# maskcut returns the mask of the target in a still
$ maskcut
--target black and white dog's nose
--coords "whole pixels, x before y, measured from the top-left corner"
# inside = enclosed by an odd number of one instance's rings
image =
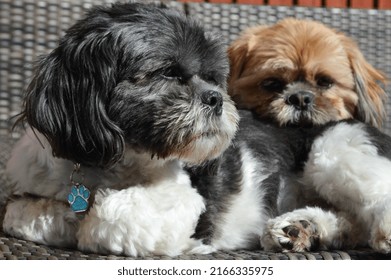
[[[220,93],[217,91],[209,90],[211,91],[204,91],[201,95],[201,99],[202,103],[211,107],[214,111],[217,116],[220,116],[222,113],[223,99],[221,93]]]
[[[300,110],[307,110],[313,103],[315,97],[313,93],[309,91],[299,91],[299,92],[292,94],[286,99],[286,103],[290,105],[292,105],[296,108]]]

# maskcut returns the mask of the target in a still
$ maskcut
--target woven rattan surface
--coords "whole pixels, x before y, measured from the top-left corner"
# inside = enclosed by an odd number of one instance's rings
[[[10,133],[10,128],[12,124],[10,117],[18,113],[21,105],[21,95],[31,77],[33,63],[39,55],[46,54],[57,45],[58,39],[69,26],[82,16],[83,12],[92,5],[112,2],[108,0],[0,0],[0,186],[6,184],[3,174],[5,161],[8,157],[14,139],[19,137],[18,133]],[[200,20],[208,29],[215,30],[224,35],[228,43],[236,37],[247,26],[258,24],[269,24],[288,16],[317,19],[354,37],[370,62],[386,73],[391,77],[391,11],[330,9],[293,7],[281,7],[198,3],[184,4],[177,2],[167,2],[172,6],[182,10]],[[88,254],[77,250],[54,248],[7,236],[0,231],[0,259],[132,259],[120,256]],[[206,255],[183,255],[173,259],[314,259],[378,259],[391,258],[390,256],[375,253],[368,249],[345,251],[325,251],[306,253],[273,253],[261,251],[227,251]],[[391,126],[389,121],[386,125],[386,132],[391,133]],[[167,257],[155,256],[148,259],[168,259]],[[391,106],[388,106],[388,112],[391,112]],[[0,202],[4,195],[0,195]]]
[[[38,1],[34,0],[0,0],[0,135],[8,135],[11,122],[9,117],[19,112],[21,93],[31,77],[33,63],[39,55],[46,54],[57,45],[58,39],[69,26],[82,16],[85,10],[93,5],[108,3],[112,0],[67,0],[63,1],[55,0]],[[309,18],[318,20],[338,29],[355,38],[363,52],[371,63],[391,77],[391,10],[328,9],[324,8],[289,7],[216,4],[204,3],[193,3],[183,4],[178,2],[166,1],[169,5],[182,10],[199,19],[208,29],[217,31],[225,37],[228,43],[237,37],[242,29],[257,24],[271,24],[282,18],[288,17]],[[385,131],[391,134],[391,120],[385,124]],[[391,102],[386,109],[391,112]]]
[[[154,256],[139,258],[135,258],[112,255],[108,255],[90,254],[71,249],[62,249],[36,244],[32,242],[18,239],[6,236],[0,232],[0,260],[31,259],[53,260],[57,259],[62,260],[83,260],[87,259],[100,260],[130,260],[134,259],[153,260],[337,260],[364,259],[368,260],[373,259],[387,259],[387,256],[372,251],[368,249],[343,251],[326,251],[299,253],[277,253],[261,251],[257,250],[253,251],[246,250],[226,251],[219,251],[215,253],[206,255],[182,255],[172,258],[164,256]]]

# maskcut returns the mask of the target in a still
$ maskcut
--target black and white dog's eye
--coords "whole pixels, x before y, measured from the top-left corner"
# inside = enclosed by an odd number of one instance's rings
[[[327,76],[320,76],[316,77],[316,83],[318,87],[325,88],[329,88],[334,85],[334,80],[331,78]]]
[[[170,80],[177,80],[181,82],[185,79],[184,78],[182,74],[180,69],[177,67],[168,67],[170,68],[166,68],[161,75],[164,78]]]
[[[270,92],[281,92],[285,89],[286,85],[285,81],[279,78],[273,77],[272,77],[264,80],[259,83],[259,86],[263,89]]]
[[[209,74],[204,74],[203,76],[204,80],[213,84],[217,85],[219,84],[219,80],[220,80],[218,76],[213,73],[207,73]]]

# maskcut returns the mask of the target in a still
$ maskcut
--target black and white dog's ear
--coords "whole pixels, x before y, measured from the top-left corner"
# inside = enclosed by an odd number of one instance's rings
[[[107,167],[118,161],[123,156],[124,142],[121,129],[107,116],[106,107],[110,94],[116,84],[117,59],[116,45],[109,33],[91,30],[83,30],[77,25],[70,29],[57,48],[52,51],[48,56],[42,58],[36,67],[34,76],[26,92],[24,103],[24,109],[20,118],[45,136],[51,145],[54,156],[65,158],[86,165]]]

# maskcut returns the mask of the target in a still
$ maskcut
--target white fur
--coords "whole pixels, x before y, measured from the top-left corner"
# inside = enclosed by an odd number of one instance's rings
[[[241,191],[231,200],[228,208],[228,212],[224,214],[221,221],[219,221],[217,231],[217,238],[212,242],[215,248],[220,249],[226,249],[249,248],[263,230],[266,222],[270,217],[264,210],[265,206],[263,202],[264,193],[260,187],[261,183],[270,174],[270,170],[266,173],[262,164],[254,159],[250,151],[243,145],[241,148],[241,159],[237,159],[242,163],[242,174]]]
[[[175,256],[193,247],[196,242],[190,238],[194,231],[199,216],[204,209],[203,199],[190,185],[188,177],[183,173],[174,180],[168,180],[161,182],[157,185],[143,186],[136,186],[119,191],[108,189],[98,192],[94,205],[87,216],[82,221],[77,235],[80,249],[85,250],[91,250],[95,252],[109,252],[134,256],[143,256],[151,254]]]
[[[19,141],[13,151],[7,166],[7,171],[14,194],[30,193],[44,198],[20,198],[8,204],[3,226],[5,232],[40,243],[58,246],[76,246],[86,251],[121,253],[131,256],[141,256],[152,254],[176,255],[186,250],[196,242],[189,237],[193,234],[199,216],[204,210],[205,206],[202,198],[192,186],[189,177],[183,170],[182,164],[176,160],[165,160],[153,159],[148,155],[128,149],[121,163],[114,168],[105,171],[92,168],[83,168],[85,177],[83,183],[95,194],[95,202],[89,213],[80,223],[67,204],[66,199],[71,187],[70,181],[73,165],[69,161],[52,157],[48,143],[39,135],[45,150],[33,136],[32,130],[28,130],[27,134]]]
[[[326,131],[323,137],[321,137],[314,142],[308,161],[305,168],[304,177],[308,180],[308,184],[313,184],[318,192],[327,199],[343,209],[350,211],[359,211],[363,205],[370,207],[378,206],[391,191],[391,162],[387,159],[378,155],[376,147],[372,145],[361,124],[349,125],[342,123]]]
[[[364,241],[377,251],[385,253],[391,253],[391,161],[379,155],[377,149],[372,143],[362,124],[352,124],[341,123],[329,129],[313,143],[311,151],[303,173],[303,183],[314,191],[333,206],[345,212],[350,217],[349,221],[354,221],[350,229],[342,227],[343,223],[337,223],[338,216],[329,212],[325,212],[319,209],[315,211],[310,208],[293,211],[270,221],[266,234],[270,238],[264,238],[263,245],[270,249],[281,241],[286,243],[289,238],[282,229],[298,220],[307,220],[315,224],[321,237],[321,243],[326,246],[338,247],[342,245],[348,245],[363,244]],[[341,240],[342,234],[348,234],[349,240]],[[329,221],[322,218],[329,216]]]
[[[3,227],[6,232],[14,236],[25,239],[44,244],[54,244],[58,246],[75,247],[77,243],[76,236],[76,232],[79,222],[74,212],[64,203],[49,199],[40,199],[22,198],[8,203],[6,209],[6,214],[4,218]]]
[[[317,207],[307,207],[302,209],[298,209],[279,216],[268,221],[266,230],[264,232],[261,239],[261,245],[266,250],[286,250],[281,247],[281,244],[287,243],[291,243],[294,251],[300,252],[310,250],[311,248],[311,238],[318,238],[321,249],[326,249],[331,247],[338,248],[343,245],[348,246],[349,244],[344,244],[343,235],[351,232],[351,224],[344,216],[336,214],[330,211],[326,211]],[[283,229],[289,226],[294,225],[303,220],[309,223],[312,228],[307,234],[301,234],[299,238],[292,238]]]
[[[317,139],[314,143],[304,171],[304,179],[307,185],[313,186],[319,195],[338,208],[358,217],[373,233],[369,240],[373,248],[382,247],[381,252],[391,252],[391,224],[390,220],[391,214],[390,200],[391,188],[391,161],[378,155],[377,149],[371,142],[362,124],[349,125],[345,123],[341,123],[325,131],[323,136]],[[384,241],[388,242],[387,248],[377,243]]]
[[[270,175],[270,169],[264,168],[261,162],[257,161],[252,155],[250,151],[243,143],[240,148],[241,152],[241,158],[237,160],[242,163],[241,173],[243,178],[240,184],[241,190],[229,200],[228,211],[224,213],[219,221],[214,221],[217,225],[214,233],[214,237],[210,245],[200,244],[188,252],[192,254],[209,254],[218,250],[229,250],[251,248],[257,247],[260,233],[263,232],[266,222],[271,217],[265,212],[264,197],[264,192],[260,187],[262,181]]]
[[[302,180],[304,191],[309,191],[319,196],[342,212],[332,212],[310,207],[289,212],[269,221],[267,228],[261,240],[264,249],[281,249],[281,244],[290,243],[296,251],[308,250],[311,246],[310,237],[317,236],[320,240],[320,244],[326,248],[339,248],[343,246],[369,245],[378,252],[391,253],[391,161],[379,155],[376,147],[372,143],[365,129],[363,124],[354,124],[340,123],[328,129],[318,138],[314,142],[304,169]],[[283,229],[289,226],[294,226],[301,220],[307,220],[316,229],[314,234],[306,232],[296,239],[288,235]]]
[[[249,248],[256,235],[264,233],[260,241],[265,249],[281,248],[281,243],[292,242],[296,251],[303,251],[311,247],[311,233],[298,241],[292,240],[283,229],[304,219],[314,226],[314,233],[324,247],[337,247],[348,244],[354,245],[366,240],[373,249],[385,253],[391,252],[391,200],[388,195],[391,191],[391,161],[380,156],[361,124],[351,125],[340,123],[324,132],[314,143],[304,170],[302,184],[294,186],[289,182],[282,183],[283,190],[278,198],[279,210],[285,211],[293,206],[282,208],[284,203],[292,203],[299,193],[300,186],[305,186],[304,192],[315,193],[339,209],[345,211],[345,215],[310,207],[289,212],[269,221],[268,213],[264,212],[263,199],[265,195],[259,185],[273,171],[254,159],[250,151],[244,146],[240,147],[243,179],[240,192],[235,194],[221,220],[215,221],[217,226],[211,245],[204,245],[190,237],[194,232],[199,216],[205,209],[204,201],[192,186],[188,176],[184,171],[180,161],[152,159],[148,155],[128,149],[122,161],[114,168],[104,171],[84,167],[85,178],[83,182],[95,194],[95,203],[85,218],[79,221],[65,202],[70,188],[70,175],[74,166],[69,161],[53,158],[47,142],[39,135],[45,150],[36,139],[31,130],[17,143],[7,167],[8,178],[12,192],[21,195],[26,192],[44,197],[39,199],[26,197],[12,201],[8,204],[3,226],[5,231],[16,236],[41,243],[59,246],[77,246],[82,250],[123,254],[131,256],[143,256],[151,254],[177,255],[185,252],[196,253],[208,253],[221,249]],[[356,216],[357,221],[352,222],[351,216]],[[343,233],[350,233],[346,241]]]

